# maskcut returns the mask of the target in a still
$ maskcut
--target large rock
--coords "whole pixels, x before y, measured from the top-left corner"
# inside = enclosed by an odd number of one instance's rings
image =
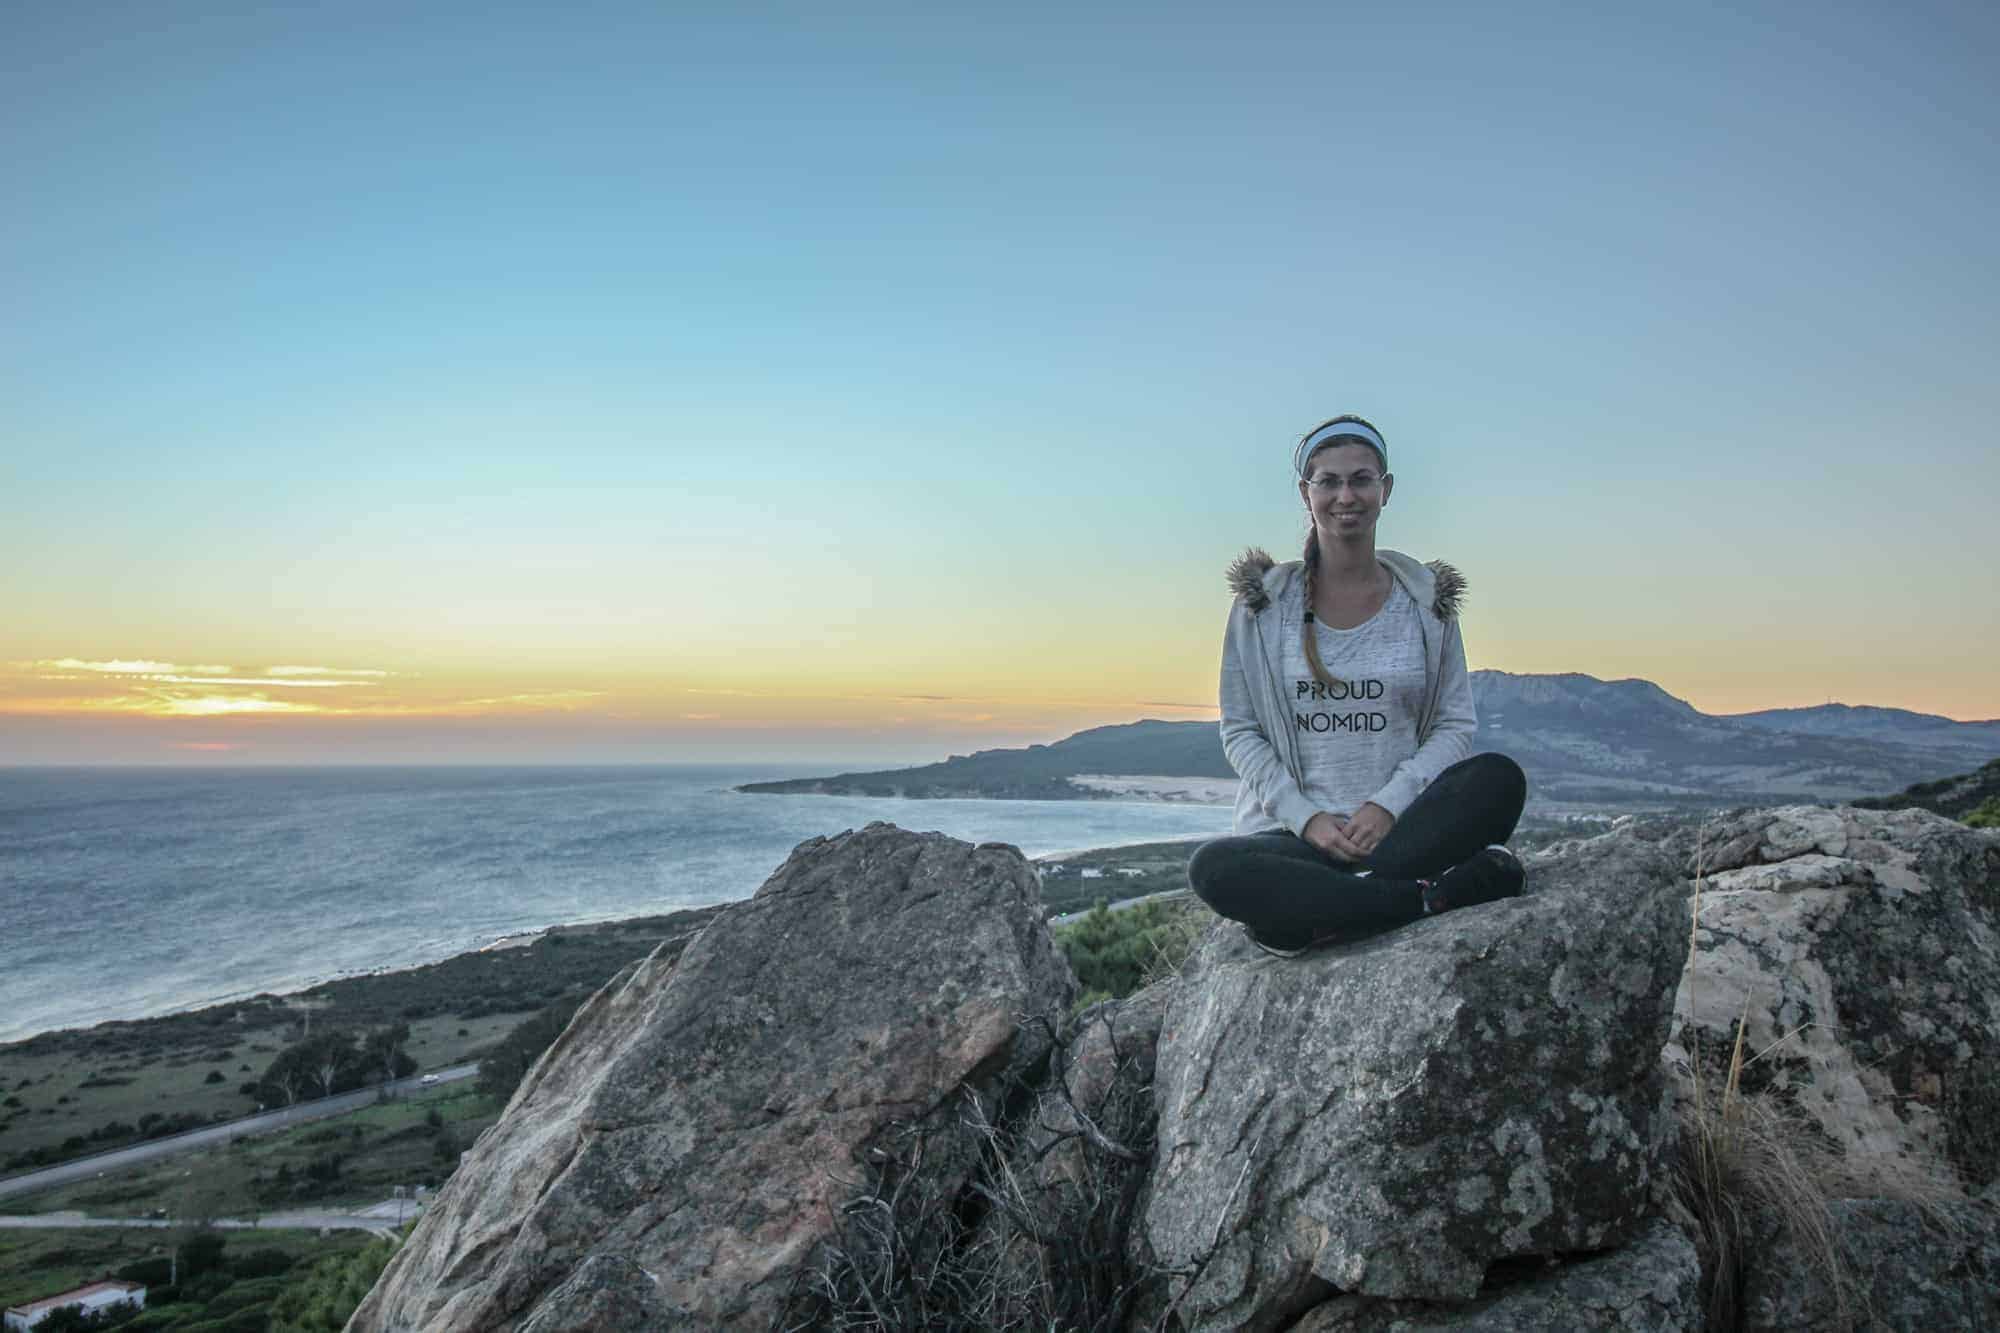
[[[1292,1333],[1574,1333],[1664,1333],[1702,1328],[1701,1269],[1695,1245],[1673,1225],[1662,1220],[1653,1222],[1633,1243],[1612,1252],[1558,1265],[1455,1308],[1417,1302],[1343,1296],[1319,1305],[1293,1326]]]
[[[2000,1173],[2000,838],[1925,812],[1787,807],[1738,814],[1662,842],[1690,879],[1700,869],[1699,919],[1669,1055],[1685,1074],[1699,1073],[1712,1089],[1723,1084],[1740,1020],[1744,1039],[1743,1089],[1793,1105],[1847,1159],[1851,1190],[1869,1194],[1873,1178],[1937,1172],[1985,1185]]]
[[[1196,1328],[1278,1328],[1335,1290],[1384,1297],[1469,1301],[1494,1260],[1610,1248],[1635,1234],[1655,1209],[1672,1118],[1659,1058],[1688,941],[1682,890],[1670,860],[1648,845],[1615,839],[1584,845],[1541,865],[1531,896],[1427,919],[1377,938],[1292,961],[1268,959],[1228,928],[1210,932],[1174,995],[1160,1036],[1157,1073],[1158,1149],[1145,1236],[1162,1264],[1184,1274],[1178,1309]]]
[[[1068,1027],[1043,1087],[1006,1134],[1006,1159],[978,1185],[989,1207],[977,1238],[993,1259],[971,1265],[998,1294],[984,1323],[994,1327],[1103,1329],[1151,1327],[1163,1284],[1148,1255],[1127,1252],[1153,1158],[1154,1122],[1152,1085],[1159,1028],[1175,983],[1170,978],[1127,998],[1093,1005]]]
[[[1021,1159],[1038,1187],[1061,1193],[1093,1183],[1105,1158],[1116,1160],[1151,1149],[1156,1117],[1152,1089],[1160,1030],[1178,982],[1172,977],[1125,998],[1094,1005],[1077,1020],[1021,1137]]]
[[[1825,1254],[1816,1254],[1796,1236],[1779,1230],[1770,1244],[1757,1247],[1748,1255],[1743,1283],[1741,1333],[1787,1333],[1802,1329],[1993,1330],[2000,1329],[2000,1220],[1990,1208],[1961,1202],[1924,1208],[1905,1202],[1878,1199],[1833,1201],[1829,1206],[1832,1237],[1847,1277],[1843,1294],[1828,1279]]]
[[[671,966],[650,961],[597,995],[524,1081],[500,1122],[478,1141],[351,1322],[353,1330],[510,1331],[642,1327],[767,1328],[843,1205],[875,1174],[886,1153],[921,1140],[926,1187],[947,1198],[964,1183],[982,1146],[960,1128],[968,1096],[990,1115],[1002,1090],[1046,1053],[1028,1034],[1060,1020],[1075,986],[1041,919],[1036,875],[1017,851],[877,825],[800,845],[752,899],[723,911]]]

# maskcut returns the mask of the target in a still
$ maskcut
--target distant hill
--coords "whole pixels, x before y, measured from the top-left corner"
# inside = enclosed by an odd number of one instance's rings
[[[1922,808],[1955,819],[1961,819],[1987,801],[2000,798],[2000,759],[1995,759],[1972,772],[1914,785],[1895,795],[1856,799],[1850,803],[1863,808],[1882,809]]]
[[[1705,714],[1646,679],[1605,681],[1582,674],[1532,675],[1480,670],[1472,675],[1480,721],[1478,749],[1504,751],[1523,765],[1537,794],[1546,799],[1601,803],[1640,798],[1701,799],[1729,802],[1793,799],[1847,800],[1962,771],[1969,757],[1980,761],[2000,753],[2000,736],[1985,730],[1993,726],[1888,709],[1849,710],[1864,715],[1869,735],[1841,734],[1826,709],[1787,710],[1736,717]],[[1787,730],[1771,720],[1788,712],[1807,714],[1805,730]]]
[[[916,768],[835,775],[827,778],[748,784],[738,789],[747,792],[817,793],[915,798],[940,797],[981,797],[991,799],[1082,799],[1095,795],[1070,783],[1069,778],[1082,774],[1235,778],[1223,753],[1216,724],[1145,720],[1084,730],[1054,744],[981,751]]]
[[[1480,670],[1471,676],[1481,724],[1475,748],[1508,753],[1525,767],[1536,799],[1546,803],[1593,805],[1721,804],[1768,800],[1846,800],[1943,778],[2000,753],[2000,722],[1965,722],[1903,710],[1839,705],[1728,716],[1706,715],[1648,680],[1607,681],[1576,673],[1535,675]],[[1090,729],[1053,744],[984,751],[914,768],[747,785],[744,791],[923,797],[1087,799],[1106,795],[1070,781],[1084,775],[1231,778],[1214,722],[1145,721]]]
[[[1967,722],[1899,709],[1831,703],[1812,707],[1770,710],[1721,716],[1720,720],[1736,722],[1769,730],[1860,739],[1876,739],[1965,752],[1975,763],[2000,753],[2000,720]]]

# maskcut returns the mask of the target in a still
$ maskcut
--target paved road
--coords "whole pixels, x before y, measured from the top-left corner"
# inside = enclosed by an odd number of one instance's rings
[[[237,1138],[263,1134],[320,1119],[341,1115],[374,1103],[383,1086],[397,1094],[414,1092],[428,1086],[465,1079],[477,1074],[478,1064],[473,1062],[377,1086],[277,1109],[104,1153],[0,1180],[0,1197],[24,1194],[92,1177],[199,1148],[226,1143]]]
[[[1191,891],[1186,889],[1172,889],[1110,902],[1106,906],[1112,912],[1127,910],[1147,902],[1165,899],[1190,896]],[[1082,919],[1091,909],[1081,909],[1050,918],[1048,923],[1051,927],[1071,924]]]
[[[382,1213],[383,1204],[361,1212],[297,1211],[267,1214],[251,1219],[215,1219],[207,1224],[223,1230],[360,1229],[385,1237],[396,1235],[398,1213]],[[0,1229],[67,1229],[102,1228],[172,1229],[186,1225],[181,1220],[140,1218],[99,1218],[72,1211],[38,1215],[0,1215]],[[401,1215],[405,1220],[415,1217],[420,1209],[405,1201]],[[394,1209],[394,1201],[385,1206]]]

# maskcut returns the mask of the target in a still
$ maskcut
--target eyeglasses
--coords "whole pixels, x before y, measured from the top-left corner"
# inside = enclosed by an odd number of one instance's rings
[[[1325,494],[1337,494],[1343,484],[1357,494],[1368,494],[1379,488],[1383,480],[1381,475],[1364,471],[1345,477],[1338,474],[1326,473],[1316,475],[1310,479],[1309,484],[1313,489]]]

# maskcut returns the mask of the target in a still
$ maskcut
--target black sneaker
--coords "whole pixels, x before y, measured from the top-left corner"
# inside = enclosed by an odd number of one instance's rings
[[[1333,945],[1354,942],[1380,932],[1380,928],[1373,930],[1355,927],[1335,928],[1318,933],[1307,942],[1296,946],[1278,944],[1259,937],[1248,925],[1239,923],[1239,930],[1259,950],[1274,957],[1290,959],[1299,957],[1309,952]]]
[[[1311,944],[1292,947],[1282,946],[1263,940],[1249,925],[1239,923],[1239,930],[1250,943],[1263,952],[1271,956],[1286,959],[1296,958],[1307,952]]]
[[[1520,895],[1524,892],[1525,871],[1517,857],[1507,847],[1498,844],[1489,846],[1434,880],[1422,882],[1425,914],[1434,914]]]

